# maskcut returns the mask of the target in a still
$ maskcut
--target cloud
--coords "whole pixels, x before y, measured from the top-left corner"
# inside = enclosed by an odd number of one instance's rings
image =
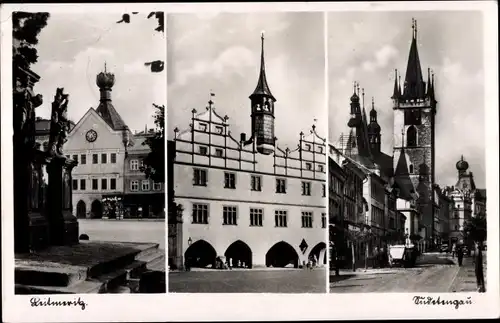
[[[366,70],[371,72],[377,69],[381,69],[387,67],[389,63],[391,63],[393,59],[397,58],[399,53],[398,49],[393,46],[388,44],[376,51],[373,58],[369,60],[362,63],[362,68]]]

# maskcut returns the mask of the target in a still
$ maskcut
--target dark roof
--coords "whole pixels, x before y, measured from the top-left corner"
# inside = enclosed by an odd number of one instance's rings
[[[476,189],[476,198],[481,198],[485,200],[486,200],[486,189]]]
[[[49,134],[50,132],[50,126],[51,120],[47,119],[39,118],[37,118],[35,124],[35,130],[37,135]],[[69,121],[70,125],[70,131],[74,128],[75,124],[73,121]]]
[[[402,148],[399,158],[394,174],[395,186],[399,189],[400,193],[400,197],[404,199],[413,199],[412,195],[415,191],[409,175],[408,167],[404,150]]]
[[[335,174],[337,178],[341,178],[343,182],[345,179],[345,173],[340,165],[338,165],[330,156],[329,159],[329,170],[331,170],[333,174]]]
[[[264,38],[262,35],[261,40],[261,57],[260,70],[258,82],[256,87],[253,93],[251,94],[250,99],[254,96],[264,95],[269,97],[274,101],[276,101],[270,90],[267,82],[265,70],[264,49]]]
[[[110,127],[114,130],[122,130],[127,127],[125,123],[112,104],[111,101],[101,101],[96,111]]]
[[[388,177],[392,177],[394,173],[393,168],[393,156],[390,156],[382,152],[377,152],[379,153],[374,154],[375,163],[379,165],[381,173]]]
[[[415,25],[411,44],[409,53],[406,73],[403,94],[403,99],[410,99],[425,98],[425,83],[423,79],[420,61],[418,51],[417,44],[417,40],[416,25]]]

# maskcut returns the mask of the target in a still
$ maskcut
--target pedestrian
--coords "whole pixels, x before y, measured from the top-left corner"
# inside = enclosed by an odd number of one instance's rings
[[[377,247],[375,247],[372,258],[373,260],[373,268],[378,268],[379,266],[379,256],[380,258],[379,252],[379,248]]]
[[[185,259],[185,269],[186,271],[190,271],[190,259],[191,258],[187,257]]]
[[[453,244],[452,247],[452,258],[455,258],[456,250],[456,244]]]
[[[485,292],[485,286],[484,277],[483,264],[482,247],[479,243],[476,245],[475,254],[475,274],[477,283],[478,291],[478,292],[483,293]]]
[[[229,269],[232,270],[233,266],[233,259],[231,258],[228,259],[229,265]]]
[[[463,250],[461,246],[458,246],[456,250],[458,261],[458,265],[461,266],[462,266],[463,258]]]

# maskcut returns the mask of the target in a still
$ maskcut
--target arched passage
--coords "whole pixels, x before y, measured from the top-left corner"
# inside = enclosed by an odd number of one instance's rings
[[[86,216],[86,205],[84,201],[83,200],[79,200],[77,204],[76,211],[77,218],[85,218]]]
[[[103,209],[102,204],[99,200],[94,200],[91,205],[91,218],[98,219],[102,218],[102,213]]]
[[[232,260],[233,267],[238,267],[238,264],[245,267],[252,268],[252,252],[249,246],[244,242],[240,240],[237,240],[230,245],[227,249],[224,255],[229,262],[230,257]]]
[[[292,264],[295,268],[298,268],[299,261],[299,257],[295,249],[289,244],[283,241],[280,241],[274,245],[270,248],[266,255],[266,267],[285,267]]]
[[[185,260],[189,265],[189,267],[206,267],[210,265],[214,266],[217,255],[215,250],[212,245],[204,240],[198,240],[188,247],[185,253]]]
[[[322,242],[316,244],[311,250],[309,254],[309,259],[313,259],[315,256],[318,263],[319,264],[327,264],[327,262],[326,243]]]

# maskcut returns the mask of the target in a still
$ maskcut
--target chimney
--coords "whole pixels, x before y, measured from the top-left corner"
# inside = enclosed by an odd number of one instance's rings
[[[242,143],[246,142],[246,135],[245,133],[241,133],[240,136],[240,140]]]

